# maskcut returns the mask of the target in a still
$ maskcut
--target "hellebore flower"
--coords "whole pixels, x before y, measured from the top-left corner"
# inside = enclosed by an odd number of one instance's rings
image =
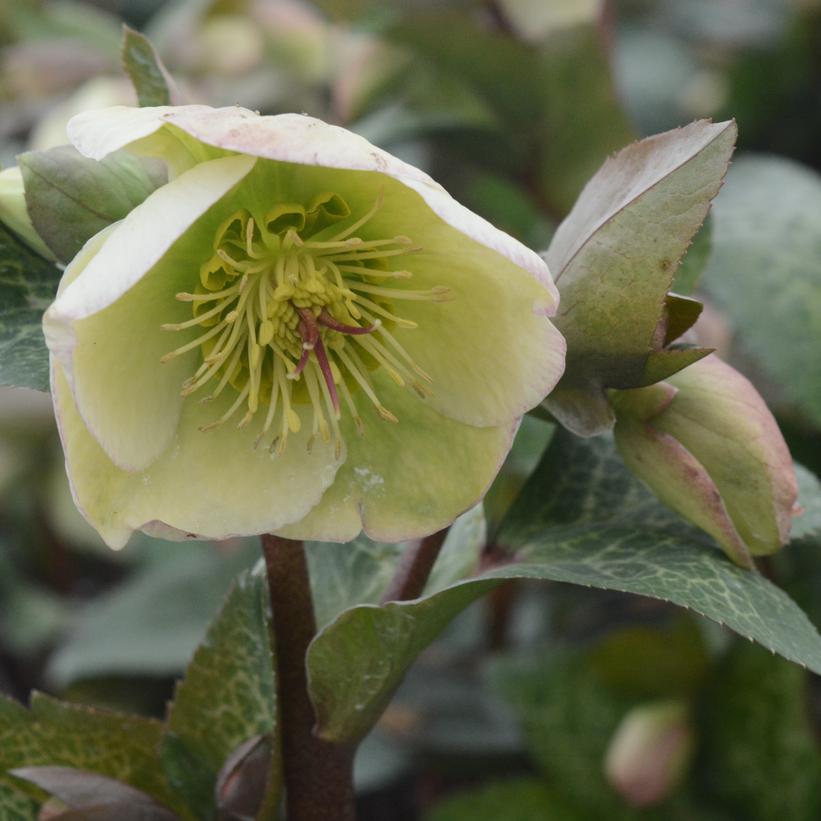
[[[69,123],[69,137],[81,153],[97,160],[120,148],[166,160],[171,178],[121,221],[93,237],[66,269],[57,298],[43,319],[51,355],[54,399],[75,501],[109,545],[123,545],[135,528],[177,537],[221,538],[270,532],[293,538],[348,541],[363,529],[376,540],[399,541],[441,529],[481,497],[507,453],[520,416],[549,392],[563,371],[564,340],[548,319],[559,299],[544,262],[534,253],[460,205],[428,176],[345,130],[302,115],[260,116],[246,109],[186,106],[135,109],[119,107],[79,115]]]
[[[751,566],[751,556],[768,555],[780,549],[788,539],[797,492],[796,477],[788,448],[769,409],[749,381],[713,354],[661,382],[647,388],[612,392],[617,421],[614,430],[617,445],[628,467],[656,493],[661,500],[716,539],[727,554],[738,564]]]

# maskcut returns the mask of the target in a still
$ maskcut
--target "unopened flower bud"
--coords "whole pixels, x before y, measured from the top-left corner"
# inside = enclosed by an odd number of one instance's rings
[[[27,244],[36,251],[48,259],[53,259],[53,255],[35,230],[28,213],[25,199],[24,188],[21,171],[18,167],[11,167],[0,171],[0,222],[4,223]]]
[[[662,383],[635,390],[614,392],[613,401],[617,413],[616,442],[627,466],[653,490],[662,501],[715,538],[725,552],[739,565],[752,566],[752,556],[773,554],[787,542],[797,493],[795,473],[789,452],[775,420],[758,393],[747,379],[715,356],[711,356],[692,365]]]
[[[628,712],[613,735],[605,757],[604,769],[607,782],[633,807],[646,807],[663,801],[677,787],[685,773],[693,748],[693,733],[688,721],[686,705],[682,701],[673,700],[639,706]]]

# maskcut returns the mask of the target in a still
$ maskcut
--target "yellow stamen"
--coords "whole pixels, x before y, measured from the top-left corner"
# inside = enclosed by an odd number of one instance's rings
[[[393,303],[405,300],[435,303],[449,298],[449,289],[438,286],[427,290],[402,290],[391,283],[413,276],[410,270],[390,270],[388,259],[420,251],[409,236],[363,237],[358,232],[369,223],[382,205],[381,192],[368,212],[334,234],[317,229],[329,221],[295,202],[272,207],[266,216],[239,210],[219,227],[207,260],[201,264],[211,270],[206,285],[218,287],[226,280],[232,284],[217,291],[177,293],[176,300],[192,303],[192,319],[162,324],[164,330],[183,331],[199,327],[201,334],[161,357],[164,362],[200,347],[203,359],[181,388],[183,397],[212,386],[204,401],[213,401],[230,386],[237,393],[221,417],[200,429],[213,430],[233,418],[246,406],[237,427],[256,425],[255,448],[270,435],[269,452],[282,453],[290,435],[300,433],[302,421],[298,405],[310,405],[311,431],[306,443],[309,449],[320,441],[333,444],[336,457],[341,457],[343,442],[340,422],[344,412],[350,415],[360,435],[366,429],[358,408],[358,393],[365,397],[383,420],[397,422],[397,417],[380,402],[369,372],[381,370],[400,387],[407,387],[423,398],[432,394],[416,377],[431,381],[393,334],[419,326],[394,312]],[[322,202],[335,200],[335,219],[346,219],[351,210],[338,195],[324,193]],[[191,279],[199,280],[199,266]]]

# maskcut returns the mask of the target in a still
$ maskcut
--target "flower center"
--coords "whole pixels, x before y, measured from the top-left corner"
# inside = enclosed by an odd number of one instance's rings
[[[348,409],[360,434],[365,431],[352,394],[361,391],[385,421],[399,421],[380,401],[370,375],[381,367],[396,384],[413,389],[422,399],[430,395],[430,377],[417,365],[392,332],[397,328],[416,328],[416,323],[398,316],[392,303],[404,300],[444,301],[449,298],[449,289],[409,290],[396,284],[413,276],[410,271],[391,268],[396,259],[419,250],[407,236],[365,240],[356,235],[380,208],[381,196],[367,213],[351,223],[348,205],[336,194],[322,193],[307,206],[291,203],[277,205],[263,216],[240,209],[218,228],[213,243],[214,255],[200,267],[200,285],[191,293],[177,293],[177,300],[192,303],[192,319],[161,327],[178,332],[196,327],[203,333],[161,358],[164,362],[199,347],[203,360],[193,375],[182,384],[183,397],[214,383],[213,390],[202,401],[213,400],[229,387],[237,395],[224,414],[200,430],[216,429],[244,410],[237,427],[246,427],[258,415],[264,419],[255,447],[268,438],[271,452],[283,452],[289,433],[298,433],[302,423],[294,405],[311,405],[313,431],[307,442],[309,451],[318,436],[327,442],[334,438],[337,456],[341,453],[341,402]]]

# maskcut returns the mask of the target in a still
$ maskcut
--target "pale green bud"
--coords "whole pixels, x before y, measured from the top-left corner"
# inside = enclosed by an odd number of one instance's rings
[[[753,556],[773,554],[787,542],[797,493],[795,473],[789,451],[774,419],[760,395],[746,378],[712,355],[671,376],[666,382],[635,390],[612,392],[617,421],[615,428],[616,443],[628,467],[654,491],[662,501],[714,537],[729,556],[740,565],[751,566]]]
[[[10,167],[0,172],[0,222],[4,223],[27,244],[36,251],[48,259],[53,259],[53,255],[35,230],[28,213],[25,199],[22,175],[18,167]]]
[[[676,699],[638,706],[627,713],[614,734],[606,753],[604,766],[605,776],[610,785],[633,807],[645,807],[661,802],[675,790],[685,774],[693,749],[693,733],[688,720],[686,704]]]

